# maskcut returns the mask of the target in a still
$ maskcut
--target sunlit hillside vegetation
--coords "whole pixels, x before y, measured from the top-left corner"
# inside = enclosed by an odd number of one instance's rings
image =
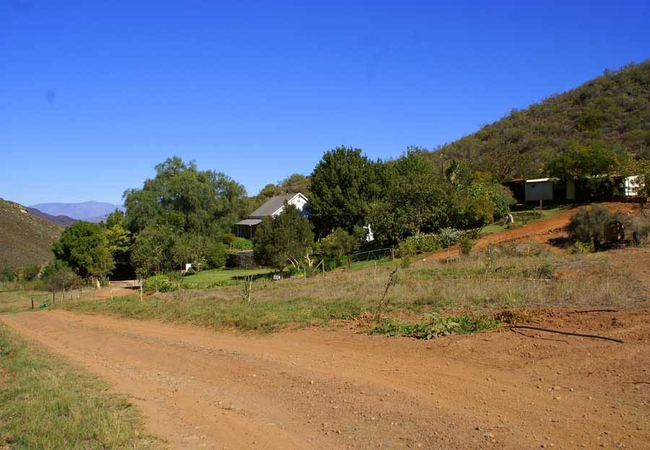
[[[485,126],[478,131],[459,140],[442,146],[432,155],[448,160],[455,158],[468,163],[472,169],[493,173],[502,181],[518,177],[534,177],[545,175],[544,168],[547,163],[574,143],[586,146],[603,145],[615,150],[624,148],[632,155],[647,157],[650,153],[650,60],[637,64],[631,64],[617,71],[606,70],[603,75],[587,82],[575,89],[548,98],[523,110],[513,110],[503,119]]]
[[[15,203],[0,199],[0,270],[13,270],[22,268],[26,266],[35,264],[42,265],[52,260],[53,256],[51,249],[52,244],[57,241],[63,228],[32,215],[23,207]]]

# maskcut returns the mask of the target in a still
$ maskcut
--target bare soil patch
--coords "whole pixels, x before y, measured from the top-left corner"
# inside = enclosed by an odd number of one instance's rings
[[[369,336],[352,327],[334,330],[312,328],[259,337],[150,322],[132,321],[54,311],[6,316],[0,318],[15,329],[110,381],[116,391],[128,394],[146,413],[151,431],[168,438],[173,448],[446,448],[536,448],[553,446],[557,448],[606,447],[646,448],[650,438],[650,365],[648,311],[620,312],[555,311],[541,312],[536,324],[571,331],[601,334],[623,339],[625,344],[564,336],[526,330],[519,333],[504,331],[426,341]]]

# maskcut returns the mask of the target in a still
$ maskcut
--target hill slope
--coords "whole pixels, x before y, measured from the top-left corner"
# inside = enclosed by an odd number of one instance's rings
[[[604,75],[587,82],[577,88],[559,95],[554,95],[540,103],[519,111],[515,110],[501,120],[485,126],[475,133],[441,147],[433,156],[447,160],[453,158],[467,161],[473,169],[487,171],[497,175],[501,181],[517,177],[534,177],[542,175],[545,164],[573,143],[588,145],[603,144],[607,146],[625,148],[632,154],[648,156],[650,152],[650,60],[637,64],[632,64],[617,71],[606,70]]]
[[[53,224],[65,227],[71,225],[79,220],[63,215],[54,216],[43,212],[35,208],[27,207],[26,210],[32,215],[47,221]]]
[[[50,261],[53,257],[50,247],[58,238],[63,228],[33,216],[25,208],[18,204],[0,199],[0,270],[15,270],[31,264],[44,264]]]

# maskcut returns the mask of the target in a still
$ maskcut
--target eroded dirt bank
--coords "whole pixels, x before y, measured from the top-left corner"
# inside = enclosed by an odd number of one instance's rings
[[[145,412],[151,431],[167,438],[173,448],[271,448],[276,449],[333,448],[541,448],[590,448],[601,447],[648,448],[650,437],[650,354],[648,347],[650,313],[646,311],[619,313],[557,313],[544,324],[574,331],[595,332],[624,339],[626,344],[529,332],[501,332],[426,341],[368,336],[351,329],[307,329],[260,337],[149,322],[129,321],[55,311],[1,316],[8,325],[113,383],[115,392],[126,393]]]

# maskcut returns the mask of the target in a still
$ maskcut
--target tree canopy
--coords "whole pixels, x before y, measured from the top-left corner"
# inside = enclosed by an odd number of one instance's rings
[[[379,195],[380,191],[376,173],[376,164],[363,155],[360,148],[339,147],[325,153],[321,160],[314,169],[311,175],[309,209],[316,233],[320,237],[325,236],[340,227],[351,233],[355,226],[367,225],[370,202]]]
[[[381,171],[384,185],[383,191],[384,195],[371,204],[370,222],[373,226],[375,237],[385,245],[393,245],[402,240],[411,236],[423,233],[434,233],[444,228],[470,229],[479,228],[508,212],[513,200],[509,191],[490,179],[471,176],[460,163],[454,161],[444,170],[433,163],[424,150],[412,147],[401,158],[383,164]]]
[[[156,273],[183,269],[188,262],[197,267],[205,268],[222,267],[225,263],[226,246],[222,243],[222,236],[230,231],[234,223],[245,215],[247,208],[245,188],[223,173],[212,171],[199,171],[195,162],[185,163],[178,157],[173,157],[155,166],[156,177],[145,181],[142,189],[128,189],[124,195],[126,211],[123,222],[126,228],[136,236],[131,255],[131,263],[139,276],[147,276]]]
[[[221,172],[198,170],[195,162],[185,163],[179,158],[175,156],[155,166],[156,177],[145,181],[142,189],[129,189],[124,194],[124,204],[126,208],[125,224],[128,229],[136,233],[151,225],[172,225],[180,231],[204,235],[214,235],[229,231],[230,227],[244,212],[246,192],[244,187]]]
[[[84,278],[91,276],[103,277],[111,271],[115,266],[111,253],[108,247],[108,240],[103,228],[98,224],[81,221],[74,223],[64,230],[58,242],[53,244],[52,249],[56,259],[65,263],[79,275]]]
[[[308,219],[302,216],[298,210],[292,205],[286,205],[284,211],[277,216],[264,218],[258,227],[253,241],[255,260],[259,264],[275,268],[281,271],[290,264],[297,266],[302,259],[306,256],[313,245],[314,236]]]

